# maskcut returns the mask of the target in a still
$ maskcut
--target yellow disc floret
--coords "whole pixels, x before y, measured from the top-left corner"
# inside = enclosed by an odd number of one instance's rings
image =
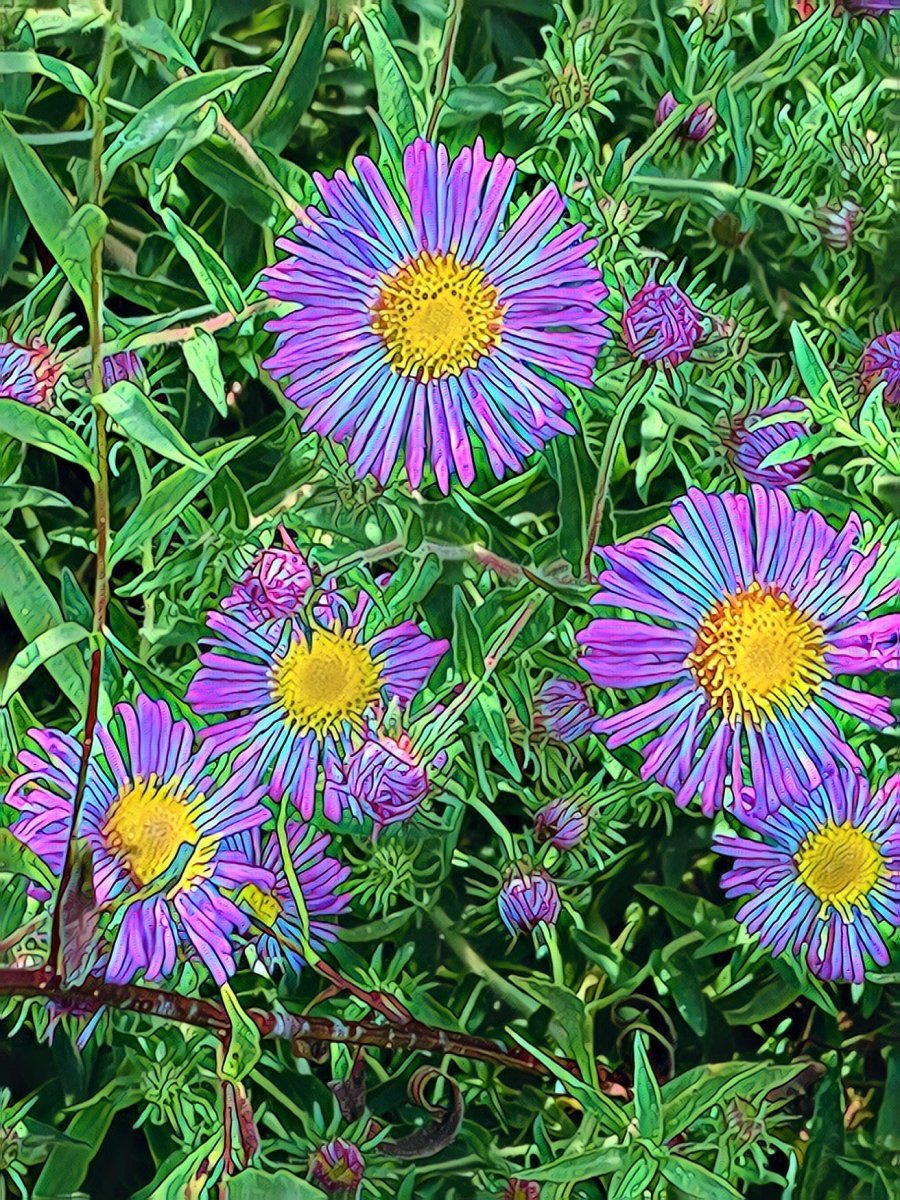
[[[753,582],[748,589],[729,595],[715,605],[700,624],[694,649],[686,663],[711,700],[730,722],[749,721],[758,727],[779,710],[783,712],[805,708],[829,673],[824,658],[826,648],[823,630],[787,597]]]
[[[395,372],[427,382],[448,376],[456,376],[475,365],[498,345],[501,337],[503,312],[497,289],[491,284],[481,267],[458,262],[453,252],[445,255],[423,251],[392,276],[384,275],[379,295],[371,311],[372,328],[382,338],[390,364]]]
[[[136,884],[146,886],[165,873],[174,863],[183,846],[196,848],[201,838],[194,820],[204,802],[203,797],[180,791],[176,779],[161,783],[152,773],[146,780],[138,777],[120,792],[110,809],[102,832],[107,848],[122,859]]]
[[[314,631],[308,639],[292,642],[283,658],[275,663],[272,674],[272,694],[295,724],[323,736],[340,728],[346,722],[358,728],[365,712],[379,697],[380,672],[368,649],[356,642],[352,634],[321,629]]]
[[[853,906],[865,905],[868,897],[882,875],[885,863],[884,857],[870,836],[863,830],[847,822],[839,824],[829,821],[806,838],[795,855],[794,860],[800,877],[821,903],[823,916],[828,907],[834,908],[846,919],[851,919]]]

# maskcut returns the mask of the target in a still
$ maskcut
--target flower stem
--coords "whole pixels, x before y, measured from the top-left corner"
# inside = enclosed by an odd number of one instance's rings
[[[404,1025],[296,1015],[291,1013],[248,1009],[247,1013],[263,1039],[284,1039],[304,1046],[319,1043],[368,1046],[375,1048],[442,1054],[509,1067],[544,1076],[550,1072],[535,1056],[517,1046],[508,1046],[498,1041],[431,1026],[415,1020]],[[113,984],[96,977],[66,989],[48,967],[36,969],[0,968],[0,996],[52,1000],[92,1012],[105,1007],[202,1028],[224,1039],[231,1031],[229,1016],[220,1003],[142,986]],[[579,1076],[576,1063],[558,1058],[558,1065]]]
[[[103,409],[95,402],[96,441],[95,524],[95,578],[92,623],[94,637],[80,761],[65,855],[51,921],[49,964],[56,978],[66,979],[64,903],[73,879],[76,842],[99,706],[104,652],[104,634],[109,598],[108,557],[110,525],[110,504],[107,417]],[[102,160],[106,125],[106,100],[109,89],[115,49],[115,35],[121,14],[121,0],[113,0],[104,29],[98,70],[96,96],[92,106],[91,173],[91,203],[102,210],[105,182]],[[90,303],[88,313],[90,356],[90,391],[94,402],[103,390],[102,378],[104,307],[103,260],[103,239],[99,236],[90,250]]]
[[[639,385],[643,377],[640,371],[621,397],[613,416],[601,454],[596,491],[586,537],[584,575],[589,582],[592,578],[591,561],[602,523],[609,487],[610,477],[618,448],[630,415],[645,391]]]

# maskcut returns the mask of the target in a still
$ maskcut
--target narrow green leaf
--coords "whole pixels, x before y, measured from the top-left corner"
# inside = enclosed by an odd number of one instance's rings
[[[4,116],[0,115],[0,155],[21,203],[34,229],[58,263],[85,307],[90,306],[90,251],[89,231],[82,223],[71,224],[75,211],[55,179],[32,148],[21,139]]]
[[[67,90],[90,100],[94,98],[95,89],[93,81],[87,73],[73,64],[30,50],[0,51],[0,75],[27,74],[37,74],[54,80]]]
[[[790,328],[796,364],[811,401],[810,406],[814,416],[820,418],[842,412],[837,387],[817,347],[806,334],[802,325],[795,321]]]
[[[664,1178],[690,1197],[701,1197],[705,1200],[741,1200],[740,1194],[725,1180],[717,1176],[698,1163],[681,1157],[673,1156],[660,1162],[660,1170]]]
[[[58,881],[45,863],[27,846],[16,838],[8,828],[0,828],[0,872],[23,876],[41,884],[47,891],[54,892]]]
[[[0,431],[28,444],[33,445],[79,466],[86,470],[93,480],[97,478],[97,471],[89,449],[79,436],[60,419],[12,398],[0,397]]]
[[[636,1200],[643,1197],[646,1189],[652,1184],[658,1172],[658,1164],[647,1157],[642,1156],[614,1176],[609,1185],[607,1200]]]
[[[628,1118],[622,1108],[611,1099],[576,1077],[573,1073],[561,1065],[552,1057],[523,1038],[514,1028],[510,1027],[507,1032],[513,1039],[537,1058],[550,1072],[556,1078],[560,1080],[575,1099],[596,1118],[600,1127],[608,1131],[621,1133],[627,1125]]]
[[[62,651],[91,636],[89,630],[74,622],[65,622],[42,633],[19,652],[10,664],[0,697],[0,705],[6,705],[23,684],[39,666],[44,665]]]
[[[214,448],[201,457],[203,470],[192,467],[181,467],[152,488],[140,501],[114,540],[109,562],[113,565],[132,554],[174,520],[208,484],[218,470],[247,448],[254,439],[248,437]]]
[[[266,66],[224,68],[177,80],[152,99],[132,117],[107,148],[104,155],[104,167],[110,175],[123,164],[157,143],[197,109],[221,96],[233,93],[251,78],[268,71]]]
[[[186,441],[178,430],[159,412],[154,403],[141,389],[131,382],[123,381],[115,384],[109,391],[101,394],[97,401],[103,408],[128,435],[163,457],[204,471],[203,461]]]
[[[12,617],[25,639],[31,643],[48,629],[62,624],[64,619],[56,600],[23,549],[6,530],[0,528],[0,592],[8,607]],[[70,647],[48,661],[47,668],[63,692],[79,707],[83,704],[87,683],[87,670],[79,654]]]
[[[222,416],[228,415],[225,399],[225,383],[220,364],[218,346],[213,336],[205,330],[198,330],[192,338],[182,343],[182,348],[188,367],[204,393]]]
[[[573,1183],[592,1179],[598,1175],[609,1174],[624,1168],[630,1155],[629,1148],[610,1137],[603,1144],[578,1154],[568,1154],[542,1166],[524,1171],[517,1171],[517,1178],[544,1183]]]
[[[693,1068],[663,1085],[661,1092],[664,1111],[664,1140],[669,1141],[683,1132],[713,1107],[722,1107],[737,1095],[750,1097],[765,1094],[774,1088],[788,1083],[804,1070],[803,1064],[777,1065],[765,1063],[726,1062],[703,1065]]]
[[[311,1184],[284,1170],[279,1170],[272,1174],[259,1169],[251,1168],[242,1172],[229,1181],[227,1191],[228,1200],[322,1200],[322,1192]]]
[[[215,250],[205,241],[201,235],[184,223],[172,209],[162,208],[160,216],[179,253],[187,262],[209,301],[220,311],[240,312],[244,306],[242,291],[231,270]]]
[[[421,123],[421,114],[417,112],[414,90],[393,43],[388,36],[377,10],[360,9],[356,16],[365,31],[371,53],[373,70],[378,98],[378,112],[401,141],[406,142],[414,136]]]
[[[645,1035],[639,1031],[635,1036],[634,1045],[634,1104],[640,1135],[659,1146],[663,1133],[663,1108],[660,1088],[649,1059]]]
[[[220,986],[220,993],[229,1018],[231,1027],[228,1041],[223,1051],[220,1071],[224,1078],[236,1082],[244,1079],[261,1058],[260,1033],[255,1023],[243,1010],[232,988],[227,983]]]

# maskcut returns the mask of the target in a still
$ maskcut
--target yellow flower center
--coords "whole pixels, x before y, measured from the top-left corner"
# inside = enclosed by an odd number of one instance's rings
[[[730,722],[751,720],[756,726],[775,715],[776,708],[787,711],[804,707],[829,673],[824,660],[825,647],[823,630],[783,595],[768,590],[755,581],[748,589],[726,597],[709,612],[700,625],[695,646],[686,661],[699,685]]]
[[[498,293],[479,266],[460,263],[452,252],[446,255],[423,251],[392,276],[384,275],[381,291],[371,311],[372,328],[383,340],[392,369],[399,374],[416,377],[424,382],[448,376],[457,376],[499,345],[503,312]]]
[[[251,883],[244,886],[239,895],[238,902],[265,926],[272,927],[283,911],[283,905],[277,896],[272,892],[266,891]]]
[[[202,804],[203,797],[190,798],[179,792],[176,779],[161,784],[154,774],[145,780],[138,777],[129,786],[121,791],[111,808],[102,832],[108,849],[122,858],[136,883],[142,887],[154,881],[172,866],[183,846],[192,851],[201,839],[194,820],[198,806]]]
[[[358,728],[365,712],[379,697],[380,673],[368,650],[356,642],[351,634],[317,629],[308,640],[292,642],[283,659],[276,663],[272,677],[272,695],[283,707],[293,722],[322,736],[348,723]]]
[[[884,857],[869,835],[848,822],[839,825],[829,822],[808,836],[795,855],[794,860],[801,878],[822,904],[822,914],[830,906],[839,911],[846,919],[850,919],[852,906],[864,903],[881,876],[884,864]]]

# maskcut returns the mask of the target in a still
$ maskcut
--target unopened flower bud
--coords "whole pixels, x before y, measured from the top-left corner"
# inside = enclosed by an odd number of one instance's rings
[[[338,1196],[354,1196],[365,1173],[365,1163],[359,1148],[354,1144],[344,1139],[336,1138],[320,1147],[311,1155],[309,1173],[311,1180],[327,1194]]]
[[[510,933],[532,932],[539,924],[555,925],[561,911],[561,902],[557,885],[544,870],[526,872],[515,868],[506,878],[498,896],[498,909],[502,921]]]

